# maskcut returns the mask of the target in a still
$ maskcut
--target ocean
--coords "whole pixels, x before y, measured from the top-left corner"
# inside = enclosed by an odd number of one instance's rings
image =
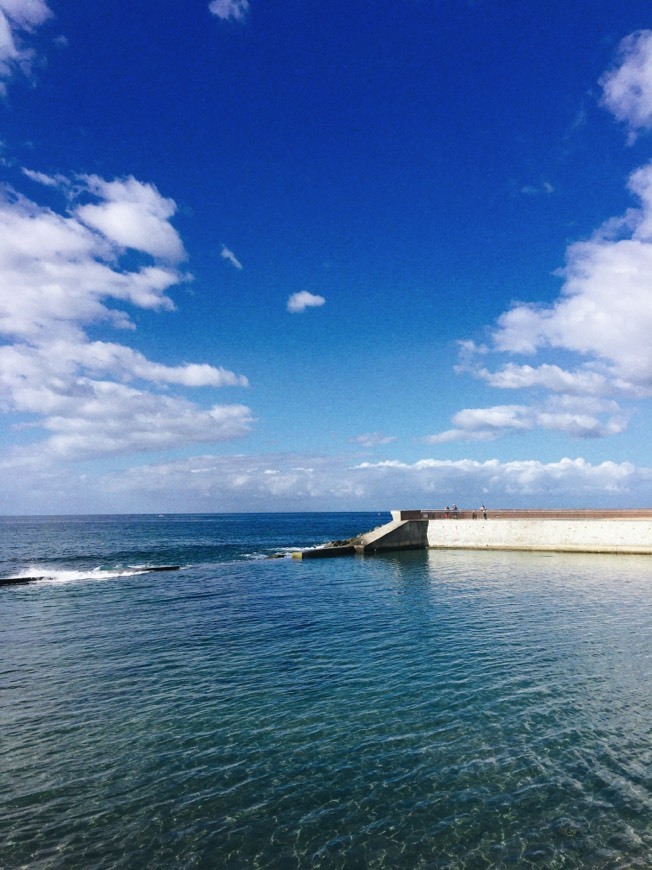
[[[0,587],[0,868],[28,868],[413,868],[649,868],[652,864],[652,557],[432,550],[303,562],[289,557],[290,550],[350,536],[388,521],[388,513],[291,514],[44,517],[0,518],[0,575],[43,577],[30,585]],[[179,565],[179,571],[146,572],[144,568]]]

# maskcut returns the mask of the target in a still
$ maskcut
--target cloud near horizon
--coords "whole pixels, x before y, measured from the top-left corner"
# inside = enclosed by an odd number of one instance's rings
[[[629,462],[593,464],[581,458],[566,458],[548,463],[532,460],[504,462],[494,459],[485,461],[424,459],[412,463],[395,460],[354,463],[352,457],[281,454],[218,456],[207,454],[172,461],[140,465],[91,476],[70,466],[40,466],[33,455],[28,470],[38,489],[26,492],[14,475],[0,494],[0,512],[34,512],[42,504],[56,504],[55,495],[63,487],[76,495],[73,504],[79,513],[89,509],[84,499],[89,488],[101,491],[107,511],[195,512],[268,511],[272,503],[275,510],[344,510],[387,511],[397,508],[439,508],[452,501],[468,509],[484,502],[490,508],[530,506],[553,507],[561,501],[568,507],[588,507],[598,498],[603,506],[624,507],[641,502],[652,482],[652,468],[640,468]]]
[[[26,178],[61,195],[65,205],[59,212],[7,187],[0,202],[0,334],[7,341],[0,349],[0,404],[4,412],[20,415],[21,424],[46,437],[12,454],[20,463],[31,455],[67,460],[173,448],[191,443],[214,443],[244,435],[254,419],[246,405],[215,405],[206,409],[166,391],[171,384],[182,388],[248,386],[246,377],[206,363],[171,365],[154,362],[125,344],[89,339],[86,328],[100,325],[135,332],[128,308],[170,312],[176,307],[166,291],[190,278],[177,265],[186,255],[180,238],[169,221],[177,208],[172,200],[161,196],[155,187],[130,177],[108,181],[97,176],[53,177],[26,171]]]
[[[460,342],[461,355],[457,373],[468,373],[492,387],[505,390],[540,390],[552,395],[529,403],[462,410],[453,417],[454,428],[426,437],[429,444],[458,440],[489,440],[505,434],[540,429],[563,432],[576,437],[605,437],[625,431],[630,413],[620,405],[626,400],[652,398],[652,293],[652,161],[631,172],[627,187],[639,203],[621,216],[607,220],[589,239],[571,243],[566,252],[566,264],[559,274],[564,279],[560,295],[551,305],[522,301],[501,315],[492,329],[490,345],[475,346],[473,342]],[[621,41],[617,65],[601,79],[604,106],[633,133],[652,129],[652,31],[640,31]],[[544,358],[539,364],[509,362],[493,370],[485,363],[489,354]],[[568,370],[544,360],[546,352],[565,352],[578,362]]]

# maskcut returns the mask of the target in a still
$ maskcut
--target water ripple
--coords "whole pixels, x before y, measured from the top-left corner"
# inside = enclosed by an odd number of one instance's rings
[[[254,560],[197,566],[185,572],[183,583],[152,583],[136,576],[127,583],[67,584],[17,590],[2,598],[0,681],[0,806],[4,834],[0,863],[7,868],[303,867],[332,868],[649,867],[652,863],[652,564],[644,558],[434,553],[308,563]]]

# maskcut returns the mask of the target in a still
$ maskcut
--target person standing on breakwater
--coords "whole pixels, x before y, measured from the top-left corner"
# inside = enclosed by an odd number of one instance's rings
[[[486,521],[487,517],[487,510],[484,504],[482,504],[480,510],[481,510],[483,514],[483,517]]]

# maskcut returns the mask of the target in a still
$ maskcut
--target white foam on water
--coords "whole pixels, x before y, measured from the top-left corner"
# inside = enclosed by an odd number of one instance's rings
[[[36,582],[44,582],[56,584],[60,584],[91,580],[100,581],[133,576],[151,571],[153,566],[137,566],[106,568],[100,566],[90,569],[77,570],[56,568],[40,565],[32,565],[14,575],[17,579],[26,578],[34,578]]]

